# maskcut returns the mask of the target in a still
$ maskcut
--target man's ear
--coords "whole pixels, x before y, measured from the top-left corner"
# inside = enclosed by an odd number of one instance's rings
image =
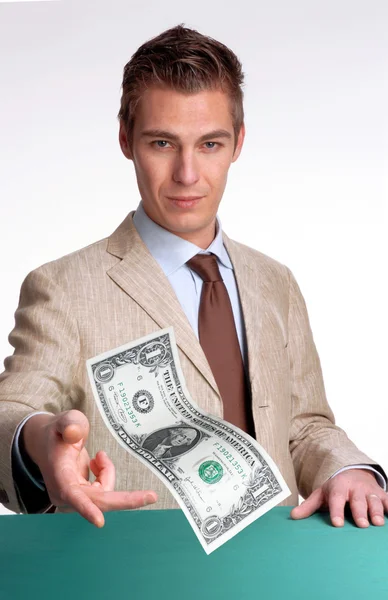
[[[133,158],[131,149],[129,144],[127,131],[124,123],[123,120],[120,120],[119,139],[120,146],[122,151],[124,155],[127,159],[132,160]]]
[[[232,162],[235,162],[239,156],[241,152],[245,136],[245,125],[243,122],[242,124],[238,135],[236,147],[233,155]]]

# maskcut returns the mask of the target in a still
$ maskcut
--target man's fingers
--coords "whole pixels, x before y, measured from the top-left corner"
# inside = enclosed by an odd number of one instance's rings
[[[66,443],[71,444],[76,444],[82,440],[83,442],[87,439],[89,431],[89,423],[87,418],[84,414],[77,410],[70,410],[63,413],[61,413],[56,421],[56,429]]]
[[[91,485],[79,485],[71,464],[66,464],[61,467],[58,479],[58,492],[52,497],[50,493],[51,501],[62,511],[68,512],[73,510],[78,513],[91,523],[101,528],[104,524],[104,517],[101,510],[97,507],[92,499],[86,494],[86,490],[90,489]]]
[[[92,501],[104,512],[118,510],[127,510],[140,508],[157,501],[157,497],[156,493],[150,490],[144,491],[135,491],[131,492],[119,491],[111,491],[105,492],[100,490],[99,487],[90,486],[90,487],[85,488],[85,492]]]
[[[62,495],[58,506],[59,512],[70,512],[75,511],[91,523],[99,527],[103,527],[105,520],[102,513],[117,510],[127,510],[141,508],[149,504],[156,502],[157,496],[155,492],[151,491],[117,492],[104,492],[93,486],[87,487],[76,486],[66,490],[66,494]]]
[[[103,512],[108,512],[112,510],[129,510],[153,504],[157,499],[156,493],[152,491],[120,492],[104,492],[98,488],[93,488],[93,486],[71,486],[66,488],[66,492],[61,494],[61,498],[57,505],[59,510],[63,512],[70,512],[73,510],[77,512],[88,521],[98,527],[103,527],[105,521]]]
[[[129,492],[123,491],[104,491],[101,486],[86,485],[79,485],[74,480],[74,474],[71,466],[63,466],[60,475],[61,486],[59,494],[59,498],[53,497],[52,501],[59,509],[68,510],[73,509],[90,522],[99,527],[104,526],[104,521],[103,512],[115,510],[124,510],[140,508],[157,501],[157,497],[156,493],[150,490]],[[105,461],[105,456],[101,458]],[[107,461],[112,462],[106,457]]]
[[[355,522],[358,527],[365,528],[369,526],[368,513],[368,504],[366,498],[365,491],[357,490],[351,493],[349,502],[353,518]]]
[[[105,520],[101,510],[96,505],[88,496],[85,492],[89,487],[83,490],[81,486],[71,486],[65,490],[67,492],[61,495],[61,501],[58,507],[60,511],[63,506],[63,511],[67,512],[73,510],[77,512],[88,521],[98,527],[103,527]]]
[[[374,526],[381,526],[385,524],[384,515],[384,507],[383,502],[381,498],[375,494],[368,494],[367,496],[368,510],[370,519]]]
[[[102,487],[104,491],[113,491],[115,486],[115,468],[112,462],[104,451],[99,451],[96,455],[95,459],[92,459],[90,463],[90,467],[93,473],[96,477],[96,481],[92,484],[98,487],[98,483]]]
[[[346,489],[335,489],[330,492],[327,500],[332,524],[336,527],[342,527],[344,524],[344,513],[345,505],[347,501],[346,496]]]
[[[322,488],[317,488],[307,499],[298,506],[293,509],[290,514],[291,518],[296,519],[301,519],[306,518],[310,516],[314,513],[322,506],[324,499],[323,495]]]

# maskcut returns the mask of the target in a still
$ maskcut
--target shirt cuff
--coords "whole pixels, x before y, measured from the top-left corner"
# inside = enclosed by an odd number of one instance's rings
[[[354,469],[360,469],[369,470],[373,472],[379,485],[383,488],[384,491],[387,491],[387,481],[383,475],[378,471],[370,465],[357,464],[355,465],[350,465],[342,468],[335,472],[329,479],[330,479],[342,472],[347,470]]]
[[[53,414],[43,411],[37,411],[27,416],[19,425],[16,431],[14,438],[12,449],[12,453],[13,459],[18,469],[38,488],[42,491],[45,491],[46,489],[43,478],[41,477],[34,476],[28,468],[23,458],[20,447],[20,435],[23,427],[28,420],[32,417],[39,414],[47,414],[51,415]]]

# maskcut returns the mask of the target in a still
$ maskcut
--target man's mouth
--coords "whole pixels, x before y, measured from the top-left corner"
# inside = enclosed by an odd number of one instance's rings
[[[175,196],[173,197],[168,197],[168,198],[173,204],[179,208],[190,208],[196,206],[203,197],[204,196]]]

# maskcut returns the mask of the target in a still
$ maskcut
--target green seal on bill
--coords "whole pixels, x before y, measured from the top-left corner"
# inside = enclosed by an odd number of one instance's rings
[[[198,472],[201,479],[207,483],[212,484],[219,482],[222,478],[223,474],[223,468],[221,464],[215,461],[206,461],[200,465]]]

